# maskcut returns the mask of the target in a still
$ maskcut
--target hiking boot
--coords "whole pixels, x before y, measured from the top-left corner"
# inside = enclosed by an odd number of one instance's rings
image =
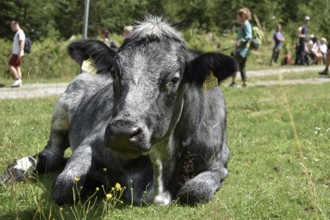
[[[237,83],[236,82],[232,82],[229,86],[230,87],[235,88],[239,87]]]
[[[329,75],[329,72],[327,71],[323,71],[318,73],[320,74],[318,75]]]
[[[17,87],[21,87],[22,85],[22,80],[20,79],[16,79],[18,80],[15,80],[11,86],[12,88]]]

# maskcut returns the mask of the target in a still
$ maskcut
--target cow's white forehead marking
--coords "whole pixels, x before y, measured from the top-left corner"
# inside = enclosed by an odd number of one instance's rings
[[[132,76],[134,84],[138,84],[138,80],[143,76],[143,72],[146,68],[146,60],[145,56],[144,56],[140,53],[135,53],[132,59],[133,59],[133,66],[135,67],[134,69],[134,73],[132,73]]]

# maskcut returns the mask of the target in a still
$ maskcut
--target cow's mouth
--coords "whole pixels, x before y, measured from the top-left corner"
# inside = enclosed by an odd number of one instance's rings
[[[141,156],[147,154],[147,151],[143,151],[135,149],[116,148],[112,147],[112,151],[115,152],[113,153],[120,157],[129,158],[136,158]]]

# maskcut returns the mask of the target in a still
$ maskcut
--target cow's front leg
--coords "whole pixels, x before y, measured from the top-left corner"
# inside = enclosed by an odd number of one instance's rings
[[[63,159],[64,151],[70,146],[68,139],[69,122],[69,118],[68,105],[65,96],[62,96],[54,108],[51,125],[51,129],[49,137],[48,142],[44,150],[40,153],[38,155],[37,171],[40,173],[45,173],[43,172],[55,170],[64,165],[66,161]]]
[[[227,168],[223,167],[219,170],[206,171],[199,174],[185,183],[179,191],[176,196],[179,200],[179,202],[187,204],[205,203],[210,201],[216,192],[222,185],[223,181],[228,173]]]
[[[55,201],[59,204],[71,204],[76,201],[74,199],[79,192],[83,186],[86,180],[88,174],[92,165],[92,151],[90,145],[82,145],[73,151],[73,152],[64,169],[57,178],[54,183],[52,191],[52,196]]]

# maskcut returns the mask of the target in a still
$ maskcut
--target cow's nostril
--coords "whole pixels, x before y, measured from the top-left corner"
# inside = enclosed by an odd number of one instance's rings
[[[146,137],[144,127],[135,123],[135,122],[128,120],[113,120],[107,127],[105,133],[105,139],[106,145],[117,151],[130,150],[143,150],[148,149]]]
[[[142,133],[142,128],[138,127],[139,128],[135,128],[133,132],[131,134],[129,138],[131,139],[129,140],[134,140],[138,138],[136,137],[139,137]]]
[[[147,133],[144,126],[139,125],[134,122],[126,120],[127,121],[121,120],[117,120],[110,123],[105,130],[105,134],[104,141],[105,147],[111,148],[112,150],[120,155],[140,155],[144,152],[150,150],[150,145]]]

